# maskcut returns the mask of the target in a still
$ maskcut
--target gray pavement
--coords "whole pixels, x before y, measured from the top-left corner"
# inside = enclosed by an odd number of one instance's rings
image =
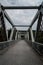
[[[0,65],[43,65],[43,63],[39,58],[37,55],[36,53],[35,55],[35,53],[29,45],[23,40],[20,41],[14,45],[15,46],[10,47],[8,51],[2,55],[0,55]]]

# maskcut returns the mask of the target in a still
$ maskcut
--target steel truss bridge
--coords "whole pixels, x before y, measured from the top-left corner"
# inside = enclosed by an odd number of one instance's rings
[[[12,57],[14,57],[15,58],[15,56],[16,56],[15,53],[16,53],[21,56],[17,56],[17,58],[16,61],[18,61],[18,64],[17,64],[17,62],[14,61],[15,62],[15,65],[17,65],[20,64],[21,61],[24,63],[24,65],[29,65],[28,61],[29,61],[29,58],[28,57],[30,57],[31,55],[32,54],[32,56],[34,56],[35,58],[31,57],[30,60],[33,58],[33,60],[35,60],[36,63],[35,64],[33,63],[33,65],[35,65],[37,63],[37,61],[39,62],[37,65],[43,65],[43,64],[41,64],[41,61],[37,58],[37,56],[35,56],[35,54],[33,53],[33,50],[31,50],[29,51],[30,46],[35,49],[39,54],[43,56],[43,1],[40,6],[4,6],[0,4],[0,54],[3,54],[4,50],[10,46],[14,45],[16,43],[18,44],[15,47],[12,48],[12,50],[10,49],[9,50],[8,53],[5,53],[5,56],[2,57],[7,57],[3,59],[6,59],[8,57],[9,58],[9,62],[7,64],[9,63],[9,65],[12,65],[10,64],[11,62],[13,62],[13,58]],[[31,9],[32,10],[32,9],[37,9],[38,10],[34,18],[33,18],[32,23],[30,25],[15,25],[12,22],[9,16],[5,10],[8,10],[9,9],[10,10],[10,9],[15,9],[18,10],[18,9],[21,10],[22,9],[24,10],[24,9]],[[4,20],[4,17],[5,17],[11,25],[12,26],[12,28],[8,39],[8,35],[9,34],[8,31],[6,30],[5,20]],[[25,34],[25,37],[27,36],[27,38],[25,38],[25,41],[24,40],[21,40],[22,41],[18,40],[19,37],[19,34],[22,34],[22,33]],[[16,29],[16,27],[28,27],[28,30],[27,31],[21,31]],[[34,25],[35,22],[36,22],[36,20],[39,20],[37,21],[37,28],[36,28],[36,31],[34,33],[32,29],[32,26]],[[10,57],[10,55],[9,56],[7,55],[8,54],[12,53],[12,57],[11,57],[12,59],[10,60],[10,58],[9,58]],[[5,61],[3,60],[0,62],[1,65],[1,62],[3,62],[3,65],[5,65],[6,63],[4,63]],[[29,53],[26,54],[26,56],[25,55],[26,52],[22,51],[25,50],[25,51],[27,50]],[[22,61],[24,59],[25,56],[25,62],[27,62],[27,64]],[[30,64],[32,65],[31,63],[34,61],[30,61]],[[29,44],[29,48],[27,49],[26,46],[28,47]],[[27,61],[26,61],[26,57],[28,58]],[[26,43],[28,43],[28,45]],[[19,46],[21,47],[19,48]],[[18,51],[17,49],[19,49]],[[30,54],[29,56],[28,54]],[[22,57],[22,55],[24,56]],[[16,48],[16,47],[18,47]],[[14,64],[12,63],[12,64]],[[41,38],[42,37],[42,38]],[[22,47],[22,48],[21,48]],[[24,48],[25,47],[25,48]],[[23,50],[22,49],[23,49]],[[36,53],[36,52],[35,52]],[[33,54],[32,54],[33,53]],[[21,54],[21,55],[20,54]],[[24,55],[23,54],[24,54]],[[22,57],[22,58],[21,57]],[[0,60],[1,60],[1,59]],[[15,60],[15,59],[14,60]],[[22,60],[21,60],[22,59]],[[38,60],[37,60],[38,59]],[[19,60],[19,61],[18,60]],[[4,62],[3,62],[4,61]],[[7,61],[6,61],[7,62]],[[9,62],[10,62],[10,63]],[[21,65],[22,65],[22,64]]]

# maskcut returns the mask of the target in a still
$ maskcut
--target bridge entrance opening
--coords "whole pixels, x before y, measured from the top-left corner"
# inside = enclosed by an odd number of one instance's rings
[[[21,39],[25,39],[25,36],[23,35],[21,35]]]

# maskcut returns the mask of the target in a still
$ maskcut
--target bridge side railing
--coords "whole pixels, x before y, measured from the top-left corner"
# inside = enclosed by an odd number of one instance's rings
[[[43,44],[38,42],[32,42],[32,46],[34,50],[35,49],[40,55],[43,55]]]
[[[9,41],[0,42],[0,50],[3,50],[8,47],[18,42],[20,40],[7,40]]]

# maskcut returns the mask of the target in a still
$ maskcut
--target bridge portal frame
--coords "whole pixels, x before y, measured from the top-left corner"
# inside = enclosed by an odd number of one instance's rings
[[[40,15],[40,12],[42,12],[43,6],[43,1],[42,4],[39,6],[5,6],[1,5],[1,7],[3,10],[7,9],[11,10],[9,9],[38,9],[38,11],[35,16],[32,22],[29,27],[29,30],[31,28],[37,19],[39,15],[38,25],[37,26],[36,38],[37,38],[38,33],[37,35],[37,33],[39,29],[41,22],[40,17],[43,17]],[[4,12],[4,16],[5,16],[12,26],[13,27],[15,27],[15,25],[13,25],[13,24],[9,17],[6,13],[7,12]],[[40,19],[40,24],[39,22]],[[42,19],[43,18],[41,18],[41,19]],[[36,40],[37,39],[35,39],[35,40]]]

